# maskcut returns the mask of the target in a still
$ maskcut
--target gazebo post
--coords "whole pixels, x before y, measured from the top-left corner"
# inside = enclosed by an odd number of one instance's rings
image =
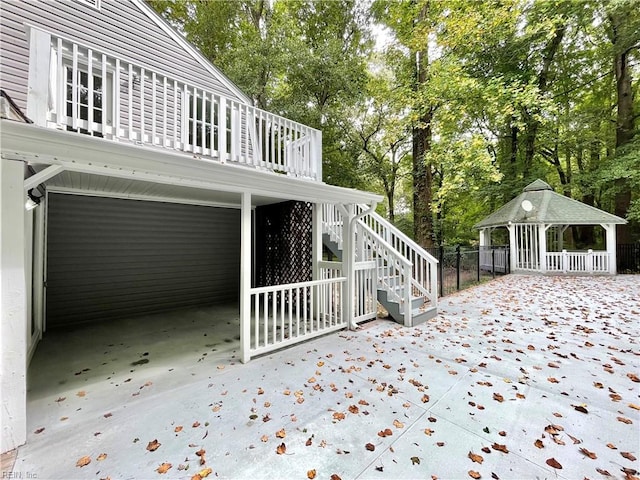
[[[517,265],[517,260],[519,253],[518,249],[518,245],[516,241],[516,233],[515,228],[517,227],[510,222],[507,226],[509,233],[510,255],[510,263],[512,271],[520,269],[518,263]]]
[[[605,229],[606,233],[606,248],[609,260],[609,273],[613,275],[617,274],[616,241],[616,224],[600,224]]]
[[[540,224],[538,227],[538,233],[539,255],[539,269],[541,273],[546,273],[547,269],[547,253],[546,236],[546,232],[550,225]]]

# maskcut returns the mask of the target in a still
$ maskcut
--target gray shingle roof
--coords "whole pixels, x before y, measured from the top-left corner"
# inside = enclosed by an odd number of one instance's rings
[[[627,221],[619,217],[557,193],[545,182],[539,179],[524,188],[522,193],[481,221],[473,227],[478,229],[489,227],[506,225],[510,222],[515,223],[545,224],[580,225],[613,224],[623,224]],[[524,200],[530,201],[533,207],[528,213],[521,207]]]

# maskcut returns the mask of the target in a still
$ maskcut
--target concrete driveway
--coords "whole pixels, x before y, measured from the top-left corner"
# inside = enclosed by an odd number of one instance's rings
[[[135,346],[131,338],[117,346],[112,339],[85,336],[86,342],[95,342],[96,358],[67,366],[67,380],[59,381],[53,371],[46,374],[51,384],[46,389],[33,384],[29,399],[29,433],[27,445],[19,449],[12,478],[65,479],[168,479],[172,478],[305,479],[423,479],[636,478],[640,469],[640,276],[594,277],[553,277],[510,275],[442,299],[438,317],[416,328],[404,328],[384,319],[370,322],[357,331],[336,333],[241,365],[234,357],[237,344],[227,341],[228,349],[210,348],[214,340],[168,334],[165,344],[154,338]],[[131,355],[108,362],[118,349],[157,360],[132,366]],[[38,351],[30,369],[46,370],[54,358]],[[73,358],[73,344],[56,347]],[[47,382],[32,371],[31,382]],[[109,372],[98,369],[100,357]],[[177,354],[162,357],[163,350]]]

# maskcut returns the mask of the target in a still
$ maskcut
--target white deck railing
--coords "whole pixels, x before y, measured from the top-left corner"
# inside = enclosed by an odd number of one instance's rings
[[[251,335],[249,349],[251,357],[272,351],[308,339],[347,327],[347,322],[343,315],[342,304],[343,287],[346,277],[335,277],[312,281],[250,289],[251,307],[250,331]],[[334,276],[329,272],[328,277]]]
[[[355,266],[354,285],[354,317],[353,321],[356,323],[377,317],[377,299],[376,295],[377,283],[377,265],[375,261],[367,262],[356,262]],[[322,261],[319,262],[320,276],[323,279],[333,279],[342,277],[342,262]]]
[[[597,251],[589,250],[586,252],[572,252],[565,250],[561,252],[548,252],[546,255],[546,272],[552,272],[575,273],[610,273],[610,254],[605,251]]]
[[[321,165],[321,132],[315,129],[224,96],[178,76],[149,68],[108,52],[32,27],[30,70],[39,74],[30,76],[30,102],[45,102],[31,111],[46,110],[46,122],[33,118],[36,123],[117,141],[139,144],[178,151],[223,162],[234,162],[252,167],[320,181],[322,176]],[[43,65],[42,58],[49,58],[48,65]]]

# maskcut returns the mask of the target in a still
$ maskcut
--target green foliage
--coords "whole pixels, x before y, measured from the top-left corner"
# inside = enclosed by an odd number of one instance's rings
[[[543,178],[560,192],[612,212],[618,194],[632,192],[628,218],[640,232],[640,141],[637,134],[626,146],[615,142],[618,103],[613,59],[625,55],[631,79],[631,114],[640,114],[638,83],[640,59],[640,18],[637,0],[513,0],[471,2],[467,0],[374,0],[370,3],[351,0],[241,0],[219,1],[193,0],[149,0],[150,4],[255,100],[257,105],[322,130],[324,180],[335,185],[378,191],[387,197],[381,212],[392,216],[403,231],[413,231],[412,129],[431,129],[430,150],[424,159],[431,177],[433,232],[445,244],[470,243],[477,238],[471,226],[518,194],[533,178]],[[392,40],[384,52],[373,52],[371,21],[388,27]],[[422,55],[423,78],[417,78],[416,52]]]

